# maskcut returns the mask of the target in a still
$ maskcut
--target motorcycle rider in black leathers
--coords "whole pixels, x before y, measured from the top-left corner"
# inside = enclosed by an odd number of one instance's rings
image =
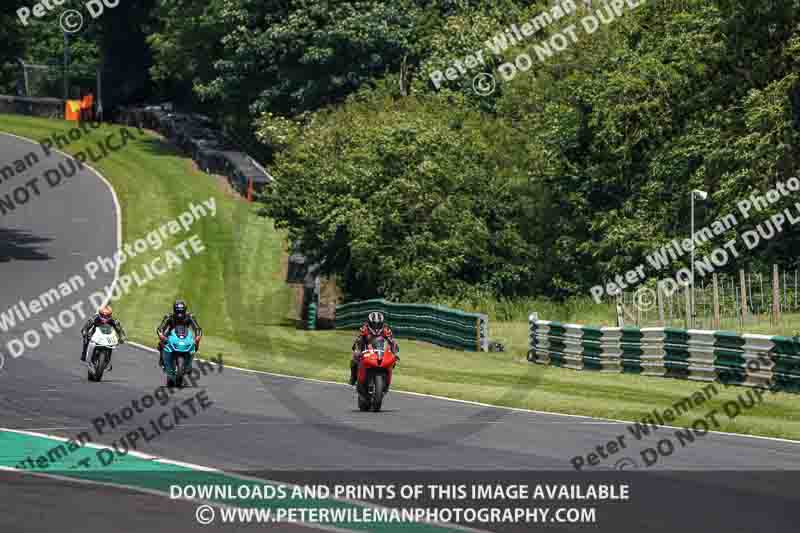
[[[166,341],[169,335],[174,328],[179,325],[190,327],[194,330],[195,340],[195,350],[199,352],[202,335],[202,330],[194,316],[187,311],[187,306],[185,302],[181,300],[177,300],[174,304],[172,314],[166,315],[157,329],[156,332],[159,337],[159,343],[157,348],[159,352],[159,366],[163,368],[164,364],[163,359],[163,350]]]

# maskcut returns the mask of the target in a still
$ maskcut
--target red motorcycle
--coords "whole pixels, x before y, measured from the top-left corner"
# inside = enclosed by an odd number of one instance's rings
[[[392,346],[382,337],[375,337],[362,354],[358,365],[356,390],[358,395],[358,406],[361,411],[369,411],[378,412],[381,408],[384,396],[388,391],[392,378],[392,372],[398,360],[392,350]]]

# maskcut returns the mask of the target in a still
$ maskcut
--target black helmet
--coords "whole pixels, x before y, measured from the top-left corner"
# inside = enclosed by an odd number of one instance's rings
[[[186,318],[187,312],[187,307],[185,302],[181,300],[176,300],[176,301],[173,307],[173,314],[176,319],[182,320]]]
[[[380,335],[383,329],[384,325],[384,315],[379,312],[373,312],[368,315],[368,327],[371,334],[376,335]]]

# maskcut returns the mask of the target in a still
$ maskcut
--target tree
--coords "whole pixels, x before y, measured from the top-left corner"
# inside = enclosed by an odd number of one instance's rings
[[[364,101],[352,101],[343,109],[328,113],[302,134],[305,141],[278,155],[274,170],[279,179],[265,200],[267,213],[282,227],[289,227],[292,237],[301,241],[306,253],[323,262],[325,271],[343,274],[347,291],[356,298],[378,295],[416,301],[444,295],[468,295],[474,290],[509,294],[532,279],[534,262],[524,241],[518,220],[517,187],[497,165],[489,130],[484,130],[481,117],[475,112],[453,112],[446,104],[410,98],[399,101],[375,96]]]

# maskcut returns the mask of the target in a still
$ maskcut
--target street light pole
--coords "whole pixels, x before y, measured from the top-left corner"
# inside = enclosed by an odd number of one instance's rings
[[[69,42],[69,36],[67,32],[64,32],[64,100],[69,100],[69,63],[70,59]]]

